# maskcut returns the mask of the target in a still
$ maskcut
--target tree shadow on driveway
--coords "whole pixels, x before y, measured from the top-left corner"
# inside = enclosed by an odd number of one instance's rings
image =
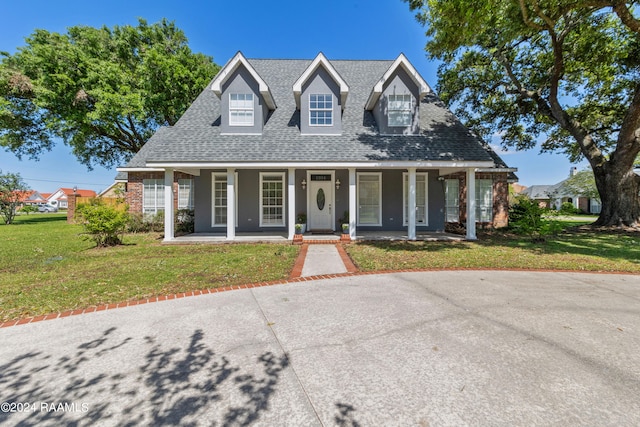
[[[231,356],[218,354],[205,342],[202,330],[195,330],[191,335],[187,346],[182,348],[157,342],[153,337],[137,338],[119,336],[116,328],[109,328],[93,339],[78,345],[72,355],[60,357],[46,351],[28,351],[0,365],[0,402],[9,402],[15,411],[0,412],[0,425],[38,426],[49,425],[89,425],[99,422],[117,425],[201,425],[248,425],[258,420],[269,408],[284,370],[289,367],[288,355],[265,352],[256,357],[253,363],[234,363]],[[144,357],[127,357],[137,347],[144,346]],[[26,402],[33,405],[25,411]]]

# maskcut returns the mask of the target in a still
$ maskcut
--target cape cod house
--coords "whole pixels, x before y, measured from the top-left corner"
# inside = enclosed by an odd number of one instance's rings
[[[329,232],[340,229],[342,221],[348,223],[350,237],[355,240],[360,232],[399,231],[412,240],[422,231],[443,231],[447,222],[465,223],[467,239],[476,239],[476,222],[500,228],[508,223],[508,175],[514,173],[490,147],[464,127],[444,105],[403,54],[394,60],[329,60],[321,53],[313,60],[246,59],[239,51],[220,71],[174,126],[160,128],[120,172],[128,172],[127,197],[131,211],[149,214],[165,211],[165,241],[173,241],[175,209],[194,208],[195,233],[218,233],[233,241],[238,233],[282,233],[292,240],[298,215],[305,214],[309,231]]]

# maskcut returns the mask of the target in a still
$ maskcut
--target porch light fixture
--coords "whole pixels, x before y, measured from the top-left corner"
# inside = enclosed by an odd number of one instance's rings
[[[336,190],[339,190],[340,189],[341,181],[338,179],[337,178],[335,182]]]
[[[306,188],[307,182],[305,178],[303,178],[301,182],[301,186],[304,191]]]
[[[74,186],[73,189],[73,193],[76,194],[77,192],[77,186]]]

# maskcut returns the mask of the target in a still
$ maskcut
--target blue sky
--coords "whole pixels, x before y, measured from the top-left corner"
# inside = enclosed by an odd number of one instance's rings
[[[27,2],[4,2],[0,16],[0,51],[14,52],[37,27],[58,33],[74,25],[103,26],[136,24],[139,16],[152,23],[164,17],[173,21],[185,32],[192,50],[212,56],[222,66],[240,49],[248,58],[314,58],[320,50],[330,59],[394,59],[403,52],[431,86],[436,87],[437,65],[426,58],[424,28],[416,22],[406,3],[399,0],[327,0],[323,2],[291,1],[223,1],[219,0],[180,2],[163,0],[145,1],[106,1],[96,2],[55,0],[34,0]],[[80,187],[98,191],[112,184],[116,171],[97,167],[90,171],[76,160],[61,141],[55,149],[42,155],[39,161],[19,160],[10,152],[0,151],[0,169],[4,172],[19,172],[30,187],[43,192],[51,192],[60,187]],[[563,155],[538,154],[537,149],[523,152],[500,153],[508,165],[519,169],[520,184],[526,185],[555,183],[567,178],[571,164]]]

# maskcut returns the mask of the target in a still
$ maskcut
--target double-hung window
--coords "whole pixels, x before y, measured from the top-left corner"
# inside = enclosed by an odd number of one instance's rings
[[[416,173],[416,225],[427,225],[428,223],[427,203],[428,197],[427,173]],[[406,171],[403,175],[403,224],[407,227],[409,220],[409,177]]]
[[[388,126],[393,127],[404,127],[412,125],[412,94],[394,94],[392,95],[388,95]]]
[[[284,173],[274,173],[260,172],[260,213],[260,226],[268,227],[271,226],[285,226],[285,204],[284,181]]]
[[[227,210],[228,206],[227,177],[227,173],[212,173],[212,224],[214,227],[227,225]],[[235,192],[234,196],[235,206],[238,207],[238,174],[236,173],[234,177],[236,186],[234,186]],[[234,224],[237,224],[238,220],[238,209],[236,208],[235,210],[236,216],[235,214]]]
[[[492,222],[493,212],[493,187],[491,179],[478,179],[476,182],[476,222],[483,222],[485,223]]]
[[[241,93],[231,93],[229,101],[229,124],[232,126],[254,126],[254,99],[252,93],[245,94]]]
[[[160,211],[164,211],[164,179],[143,179],[143,213],[146,215],[155,215]]]
[[[381,173],[359,173],[357,176],[358,225],[369,226],[382,226],[382,208],[381,204],[382,196],[382,177]]]
[[[193,195],[193,179],[178,179],[178,209],[190,209],[190,210],[194,208]]]
[[[332,94],[309,94],[309,118],[311,126],[333,126],[333,99]]]
[[[445,216],[446,214],[445,222],[460,222],[459,201],[460,200],[459,193],[459,179],[445,179]]]

